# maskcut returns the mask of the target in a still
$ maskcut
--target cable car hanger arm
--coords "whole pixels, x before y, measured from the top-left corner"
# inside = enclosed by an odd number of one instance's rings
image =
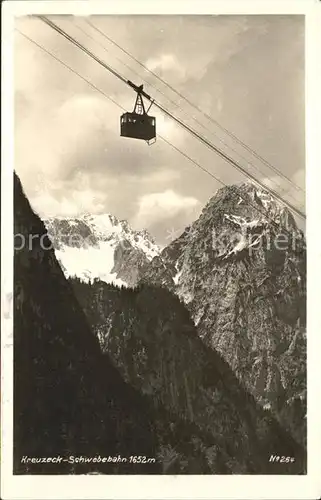
[[[144,97],[150,101],[152,100],[151,96],[144,91],[143,88],[143,84],[139,86],[135,85],[132,81],[128,80],[125,82],[136,91],[136,92]]]
[[[147,113],[148,113],[155,101],[153,100],[155,99],[152,99],[148,108],[146,112]]]

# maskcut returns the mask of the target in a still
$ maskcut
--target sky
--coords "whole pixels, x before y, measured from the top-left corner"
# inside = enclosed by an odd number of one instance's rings
[[[162,115],[154,105],[149,112],[156,116],[158,137],[155,145],[149,146],[144,142],[120,137],[119,124],[122,108],[132,112],[135,99],[133,91],[39,19],[30,17],[16,18],[15,28],[15,168],[33,207],[42,218],[57,216],[75,217],[87,213],[110,213],[121,219],[126,219],[136,229],[147,228],[159,244],[164,245],[169,234],[180,231],[198,217],[203,207],[221,186],[216,177],[226,185],[246,180],[243,175],[170,119]],[[53,16],[49,18],[128,79],[140,85],[167,109],[228,154],[262,182],[275,190],[296,206],[304,210],[305,166],[304,80],[304,16],[136,16],[93,16],[89,17]],[[101,31],[213,119],[214,123],[93,28]],[[21,34],[25,34],[98,88],[105,96]],[[232,133],[275,168],[270,168],[229,136],[224,129]],[[183,155],[188,156],[208,171],[210,176]]]

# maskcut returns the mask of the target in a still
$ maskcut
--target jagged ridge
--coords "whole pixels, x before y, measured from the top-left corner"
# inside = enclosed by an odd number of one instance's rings
[[[161,285],[178,294],[189,308],[200,336],[207,345],[221,353],[239,379],[261,404],[272,409],[285,427],[290,429],[297,440],[304,444],[306,439],[306,340],[305,336],[306,314],[306,293],[305,244],[303,234],[297,227],[293,216],[267,193],[250,184],[244,184],[221,188],[204,208],[199,218],[146,267],[142,281]],[[281,249],[275,246],[276,237],[281,241]]]
[[[199,337],[187,310],[177,297],[165,289],[144,284],[136,289],[119,289],[96,280],[90,285],[73,278],[72,282],[76,294],[86,313],[89,321],[99,339],[102,350],[109,353],[115,365],[121,372],[125,380],[151,399],[156,409],[164,407],[181,420],[197,426],[207,437],[201,441],[207,464],[212,473],[303,473],[305,466],[305,452],[276,422],[269,411],[265,411],[256,405],[254,398],[242,388],[226,362],[214,351],[205,346]],[[270,453],[295,457],[295,462],[282,470],[269,461]],[[199,437],[186,437],[194,442],[199,442]]]
[[[125,220],[121,221],[111,214],[92,215],[86,214],[80,217],[74,218],[57,217],[45,220],[49,235],[52,240],[56,255],[63,269],[66,276],[78,276],[87,282],[98,277],[107,283],[112,282],[119,285],[134,286],[137,282],[141,270],[160,250],[149,233],[145,230],[133,230]]]
[[[23,237],[28,244],[15,252],[14,315],[14,474],[72,474],[101,473],[105,474],[192,473],[209,473],[201,445],[205,438],[197,427],[180,421],[162,407],[156,413],[149,401],[124,382],[119,373],[111,363],[108,355],[101,352],[97,338],[90,330],[86,318],[74,296],[71,286],[66,280],[53,252],[43,223],[33,212],[22,191],[19,179],[15,176],[14,182],[15,216],[15,233]],[[138,463],[99,463],[71,464],[63,461],[59,464],[45,463],[28,464],[21,460],[24,456],[33,457],[57,457],[67,458],[72,455],[90,457],[103,456],[145,456],[156,461],[147,465]],[[177,455],[181,460],[173,460]]]

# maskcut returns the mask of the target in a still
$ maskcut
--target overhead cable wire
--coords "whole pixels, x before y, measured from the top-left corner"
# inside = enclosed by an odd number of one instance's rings
[[[257,211],[263,215],[272,222],[273,225],[277,228],[281,228],[287,232],[293,239],[293,234],[291,234],[287,226],[282,225],[280,221],[278,223],[266,210],[264,211],[260,210],[258,207],[251,203],[251,201],[247,199],[247,201],[240,193],[240,198],[251,206]],[[104,95],[109,99],[110,99],[108,95],[104,93],[90,82],[84,78],[78,73],[74,71],[70,68],[73,72],[79,76],[88,83],[94,88]],[[224,182],[217,178],[211,173],[205,169],[201,168],[205,171],[212,177],[223,185],[227,186]],[[199,166],[195,161],[183,153],[182,154],[192,161],[195,165]],[[124,108],[116,103],[119,108],[124,109]],[[304,242],[302,245],[303,250],[305,250]],[[174,149],[179,150],[175,146]],[[49,51],[46,52],[51,55]],[[31,38],[30,41],[34,41]],[[60,60],[57,57],[56,60]],[[39,44],[37,45],[41,48]],[[68,66],[64,64],[66,67]],[[171,143],[168,144],[172,145]],[[170,141],[165,141],[168,142]]]
[[[29,41],[42,50],[48,55],[50,56],[85,82],[92,88],[109,100],[120,109],[123,111],[127,110],[102,90],[85,77],[78,72],[55,55],[33,39],[28,36],[17,28],[14,29],[18,32]],[[224,182],[200,164],[195,160],[185,153],[179,148],[173,144],[167,139],[161,135],[158,135],[159,138],[199,168],[209,175],[220,184],[223,186],[227,186]]]
[[[258,153],[249,146],[226,128],[223,126],[216,120],[205,112],[195,104],[178,91],[171,85],[140,61],[128,51],[110,37],[91,22],[86,19],[86,23],[103,36],[111,43],[132,59],[143,68],[143,69],[151,74],[163,84],[165,85],[177,95],[190,105],[192,107],[202,114],[210,121],[222,130],[229,136],[254,156],[262,162],[268,167],[272,169],[275,173],[279,175],[291,183],[291,185],[301,192],[306,192],[285,174],[278,169],[265,159]]]
[[[186,130],[199,140],[210,149],[214,151],[222,158],[229,162],[233,166],[253,181],[257,185],[263,189],[269,191],[276,199],[282,203],[287,206],[298,215],[304,219],[306,218],[305,214],[296,207],[287,201],[282,198],[277,192],[270,188],[265,185],[258,180],[251,174],[244,169],[241,165],[228,155],[197,132],[165,108],[159,104],[154,101],[154,105],[158,107],[164,114],[170,117],[183,128]]]
[[[167,116],[173,119],[178,124],[210,149],[217,153],[220,157],[224,159],[250,179],[258,186],[268,191],[279,201],[296,213],[299,217],[306,218],[305,214],[296,207],[284,199],[276,192],[259,181],[236,161],[216,146],[214,145],[200,134],[169,111],[143,91],[142,90],[141,94],[151,102]],[[68,40],[110,72],[125,84],[135,89],[135,87],[130,81],[125,79],[119,72],[115,70],[109,65],[103,61],[54,23],[44,16],[39,15],[35,16],[39,18]]]
[[[114,104],[119,108],[123,110],[125,109],[113,99],[98,87],[91,82],[91,81],[84,77],[78,72],[68,65],[55,55],[49,51],[40,44],[16,28],[19,33],[58,62],[88,84],[92,88],[97,91]],[[179,148],[175,146],[169,141],[160,135],[159,137],[174,149],[185,157],[196,166],[205,172],[217,181],[223,186],[227,186],[223,181],[218,178],[189,156],[183,152]],[[283,228],[293,239],[293,234],[291,234],[287,227],[282,225],[281,223],[277,223],[266,211],[261,210],[250,201],[245,199],[241,194],[239,194],[240,198],[251,206],[257,211],[270,220],[273,225],[277,228]],[[303,250],[305,250],[304,243],[302,245]]]
[[[116,105],[116,106],[121,107],[115,100],[106,94],[89,80],[83,76],[59,58],[56,55],[49,51],[42,45],[37,42],[21,31],[17,28],[15,28],[15,30],[29,41],[49,55],[58,62],[66,68],[72,72],[84,81],[94,89],[103,95]]]
[[[153,84],[143,78],[140,74],[119,58],[117,56],[113,55],[114,58],[128,69],[134,74],[140,78],[145,83],[161,94],[172,104],[179,109],[186,115],[188,115],[188,111],[186,111],[176,102],[171,99],[161,90]],[[256,166],[227,143],[223,139],[218,136],[211,130],[193,116],[192,115],[192,119],[206,130],[212,134],[222,143],[248,164],[246,165],[253,167],[259,174],[264,175],[264,173]],[[76,28],[80,31],[86,36],[95,42],[107,52],[109,52],[105,45],[104,45],[88,33],[80,26],[76,24]],[[89,26],[93,28],[100,33],[104,34],[90,22],[86,21]],[[301,202],[292,195],[290,196],[294,202],[300,203]],[[281,191],[285,191],[284,187]],[[136,61],[134,57],[132,58]]]
[[[116,71],[110,66],[102,60],[96,56],[93,52],[90,51],[74,38],[69,35],[56,24],[46,17],[42,15],[36,15],[36,17],[44,22],[76,46],[90,57],[92,58],[99,64],[111,73],[117,78],[121,80],[123,83],[127,84],[127,80]]]
[[[151,102],[166,115],[173,119],[178,124],[210,149],[217,153],[220,157],[224,159],[250,179],[258,186],[268,191],[279,201],[296,213],[299,217],[306,218],[305,214],[292,204],[282,198],[279,194],[256,179],[253,175],[248,172],[241,165],[204,137],[165,108],[159,103],[150,97],[146,92],[142,91],[141,94]],[[60,34],[97,62],[124,83],[133,88],[138,88],[133,83],[125,79],[121,74],[99,58],[49,19],[44,16],[38,15],[36,16],[43,21]]]

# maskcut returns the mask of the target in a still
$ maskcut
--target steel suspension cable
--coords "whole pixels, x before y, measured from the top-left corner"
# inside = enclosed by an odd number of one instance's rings
[[[222,130],[229,136],[254,156],[261,161],[268,167],[272,169],[275,173],[281,176],[289,182],[298,190],[302,192],[306,192],[295,183],[287,176],[260,155],[249,146],[240,139],[226,128],[219,123],[219,122],[209,115],[178,91],[171,85],[149,68],[140,61],[128,51],[121,46],[105,33],[88,20],[85,21],[89,25],[103,36],[111,43],[118,48],[124,53],[131,58],[145,70],[151,74],[156,78],[163,84],[170,88],[174,93],[180,97],[192,107],[202,114],[210,121]]]
[[[59,58],[40,44],[28,36],[17,28],[14,29],[18,32],[29,41],[42,50],[48,55],[58,62],[67,69],[69,70],[85,82],[92,88],[109,100],[120,109],[123,111],[127,110],[116,101],[89,80]],[[209,175],[220,184],[223,186],[228,186],[224,182],[200,164],[195,160],[185,153],[179,148],[172,143],[167,139],[161,135],[158,135],[159,138],[199,168]]]
[[[185,123],[144,92],[141,94],[151,102],[166,115],[173,119],[178,124],[210,149],[217,153],[221,157],[253,181],[255,184],[268,191],[279,201],[296,213],[296,214],[304,219],[306,218],[305,214],[290,203],[285,200],[275,191],[269,188],[259,181],[243,167],[237,162],[205,138],[200,134]],[[110,66],[103,61],[54,23],[44,16],[35,16],[39,18],[89,56],[110,72],[125,84],[134,88],[133,84]]]
[[[284,205],[287,206],[298,215],[304,219],[306,218],[305,214],[299,210],[293,205],[286,201],[273,190],[269,188],[259,181],[235,161],[218,148],[215,146],[178,118],[144,92],[141,93],[145,97],[166,115],[173,119],[173,120],[199,140],[205,145],[231,164],[264,190],[268,191],[280,202]],[[127,80],[111,67],[101,60],[76,40],[54,23],[45,17],[43,16],[35,16],[39,18],[68,40],[86,53],[90,57],[97,61],[101,65],[124,83],[133,88],[137,87]]]
[[[84,77],[52,53],[46,49],[40,44],[16,28],[18,32],[32,43],[42,50],[48,55],[52,57],[58,62],[88,84],[95,90],[112,102],[118,107],[123,110],[125,109],[109,96],[98,87],[94,85],[91,81]],[[258,212],[270,220],[273,225],[277,228],[281,228],[293,238],[293,233],[292,235],[286,226],[282,226],[281,222],[277,223],[266,211],[261,210],[250,201],[245,199],[241,194],[239,194],[240,198],[246,203],[247,203]],[[185,157],[195,165],[204,171],[217,181],[223,186],[227,186],[224,182],[215,176],[201,165],[199,164],[189,156],[183,152],[169,141],[161,136],[160,137],[161,139]],[[301,250],[305,251],[305,245],[299,240],[301,244]]]
[[[223,139],[218,136],[211,130],[193,116],[192,115],[192,119],[206,130],[215,136],[220,142],[224,144],[232,151],[242,159],[247,162],[247,164],[252,166],[256,171],[263,175],[264,175],[262,171],[256,166],[236,150],[226,143]],[[188,115],[188,112],[183,110],[179,104],[171,99],[167,96],[158,88],[145,79],[141,77],[138,73],[127,64],[119,58],[115,56],[112,56],[142,80],[150,86],[155,90],[161,94],[172,104],[179,109],[184,113]],[[107,48],[97,40],[76,24],[77,29],[81,31],[86,36],[102,47],[106,52],[109,52]],[[91,23],[88,21],[86,21],[89,26],[93,28],[100,33],[104,35],[104,33],[102,32]],[[290,196],[294,202],[300,202],[292,194]],[[122,48],[117,44],[116,44],[118,48]],[[132,56],[135,61],[138,60]],[[150,73],[155,74],[151,70]],[[109,40],[106,34],[105,37]],[[128,53],[125,51],[126,55]],[[281,190],[284,191],[284,188]]]

